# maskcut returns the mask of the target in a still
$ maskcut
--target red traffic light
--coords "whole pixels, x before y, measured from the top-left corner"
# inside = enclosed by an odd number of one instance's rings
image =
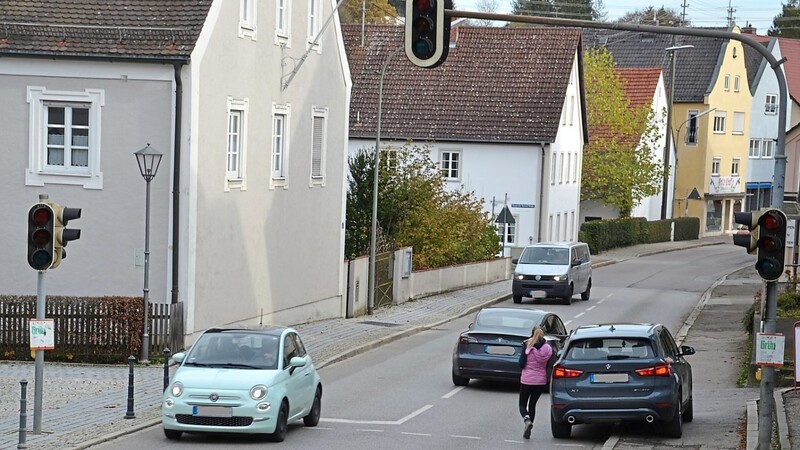
[[[416,9],[421,12],[427,12],[432,10],[433,9],[433,5],[435,0],[413,0]]]
[[[50,209],[46,207],[41,207],[34,209],[31,213],[31,219],[32,223],[38,226],[44,226],[47,222],[51,220],[52,216]]]
[[[761,217],[760,226],[767,230],[771,231],[775,231],[779,229],[781,225],[781,221],[777,215],[771,214],[766,214]]]

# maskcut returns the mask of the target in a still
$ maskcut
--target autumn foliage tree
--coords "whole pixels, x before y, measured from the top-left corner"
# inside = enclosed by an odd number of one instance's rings
[[[614,71],[614,59],[606,48],[584,50],[584,71],[588,120],[590,127],[590,144],[584,147],[581,200],[598,200],[605,205],[617,208],[621,217],[629,217],[632,209],[644,199],[660,192],[665,168],[659,160],[653,158],[659,140],[658,123],[663,118],[656,118],[649,105],[633,106],[625,93],[623,81]]]
[[[430,148],[407,143],[398,149],[382,150],[382,162],[379,177],[378,210],[378,250],[386,250],[407,246],[413,247],[415,268],[425,269],[492,259],[501,249],[491,217],[482,208],[482,202],[474,193],[460,190],[448,190],[436,164],[430,158]],[[369,252],[369,233],[371,229],[371,205],[374,162],[371,151],[364,149],[349,157],[350,181],[347,197],[346,252],[349,258]]]
[[[364,23],[375,24],[395,24],[398,16],[398,9],[386,0],[347,0],[339,7],[340,22],[346,24],[362,22],[362,9],[364,9],[363,16]]]

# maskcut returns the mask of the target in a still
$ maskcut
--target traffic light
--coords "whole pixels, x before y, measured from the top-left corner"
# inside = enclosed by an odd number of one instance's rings
[[[417,66],[427,68],[435,68],[444,62],[448,54],[450,34],[450,19],[444,16],[444,10],[453,8],[453,0],[406,0],[405,30],[405,52],[409,60]]]
[[[31,267],[36,270],[46,270],[52,265],[54,258],[54,237],[55,215],[53,210],[49,204],[45,203],[37,203],[30,208],[28,216],[28,262]]]
[[[757,242],[758,259],[756,265],[756,270],[763,279],[767,281],[776,281],[782,276],[784,271],[785,251],[785,243],[787,223],[787,217],[781,210],[775,209],[763,211],[758,220],[759,230],[759,236]]]
[[[53,231],[54,239],[53,262],[50,267],[54,268],[58,267],[62,259],[66,258],[66,252],[64,249],[69,241],[80,239],[80,229],[72,229],[66,228],[67,224],[70,220],[81,218],[81,208],[70,208],[55,203],[51,203],[51,207],[54,215],[54,224]]]
[[[745,247],[748,254],[754,254],[757,250],[757,245],[759,234],[759,219],[763,211],[754,211],[750,212],[734,212],[734,221],[738,224],[745,225],[749,231],[747,234],[740,231],[733,235],[733,241],[735,245]]]

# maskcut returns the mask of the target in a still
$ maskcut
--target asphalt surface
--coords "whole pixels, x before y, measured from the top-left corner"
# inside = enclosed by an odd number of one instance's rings
[[[83,449],[159,423],[161,395],[164,383],[164,366],[135,366],[133,406],[128,403],[129,366],[45,363],[41,432],[33,434],[34,362],[0,362],[0,449],[17,449],[23,435],[28,449]],[[706,381],[719,386],[697,395],[702,399],[726,408],[738,404],[738,415],[746,419],[746,437],[741,423],[710,423],[712,432],[717,433],[710,443],[692,448],[741,448],[754,449],[757,442],[757,414],[755,404],[759,388],[735,388],[741,365],[741,341],[745,335],[740,324],[741,317],[753,301],[754,269],[729,275],[708,291],[675,338],[702,350],[692,361],[695,374],[725,374]],[[510,298],[510,280],[414,300],[398,306],[380,308],[372,315],[349,319],[334,319],[296,325],[318,369],[391,341],[433,327]],[[593,257],[595,267],[658,253],[709,245],[732,245],[730,235],[690,241],[656,243],[616,249]],[[778,433],[783,449],[800,448],[800,392],[776,390]],[[665,448],[632,439],[612,437],[606,444],[606,449]],[[20,380],[27,380],[26,433],[21,433]],[[702,423],[697,416],[691,427]]]

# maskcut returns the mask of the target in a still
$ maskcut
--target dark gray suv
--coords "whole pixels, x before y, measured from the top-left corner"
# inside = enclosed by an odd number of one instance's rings
[[[691,365],[683,358],[696,352],[693,347],[683,345],[679,349],[667,328],[659,324],[604,324],[580,326],[570,334],[553,368],[551,390],[551,431],[554,438],[568,438],[571,434],[571,427],[575,424],[630,421],[659,422],[668,437],[679,438],[682,434],[682,422],[689,422],[693,420],[692,379]]]

